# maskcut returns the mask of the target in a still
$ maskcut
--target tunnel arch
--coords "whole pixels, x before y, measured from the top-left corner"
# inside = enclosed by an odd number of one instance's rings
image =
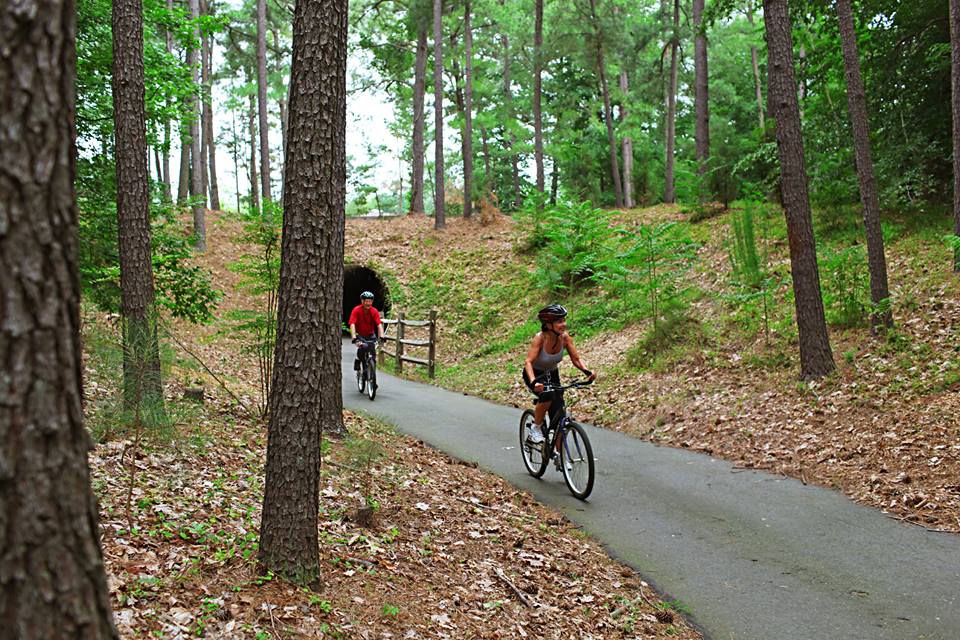
[[[360,304],[360,296],[363,291],[371,291],[374,295],[374,305],[384,317],[388,317],[391,307],[389,289],[379,274],[371,268],[361,265],[345,265],[344,271],[342,323],[348,327],[350,314],[356,305]]]

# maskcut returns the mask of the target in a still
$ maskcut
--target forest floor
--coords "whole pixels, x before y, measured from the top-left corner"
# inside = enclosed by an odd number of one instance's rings
[[[792,303],[788,301],[789,261],[784,234],[772,239],[773,265],[784,281],[776,296],[770,340],[729,301],[728,214],[720,215],[693,225],[678,207],[661,206],[618,213],[618,223],[628,225],[673,221],[686,225],[701,245],[692,277],[701,295],[694,297],[681,337],[662,355],[644,366],[628,365],[628,355],[647,340],[650,328],[644,321],[577,339],[586,364],[600,373],[597,387],[582,396],[574,410],[579,419],[666,445],[687,448],[726,459],[740,467],[762,469],[840,490],[856,501],[879,508],[895,518],[934,530],[960,532],[960,292],[942,236],[949,232],[948,219],[933,213],[916,213],[887,221],[887,254],[896,329],[876,337],[866,327],[830,330],[837,372],[818,382],[800,382]],[[531,320],[537,307],[549,300],[534,281],[535,256],[517,251],[519,232],[512,219],[502,216],[489,226],[461,219],[449,219],[446,231],[434,231],[431,218],[409,217],[387,220],[348,220],[346,259],[378,269],[389,286],[395,308],[420,318],[432,307],[440,311],[437,384],[515,406],[527,404],[527,393],[517,379],[528,342],[539,327]],[[851,220],[818,222],[818,247],[825,252],[844,246],[848,236],[831,232],[829,226],[857,228],[855,216]],[[595,291],[570,295],[571,329],[577,336],[577,312],[592,304]],[[405,375],[423,380],[421,371],[408,368]]]
[[[229,267],[254,249],[240,241],[241,224],[212,212],[208,218],[208,253],[198,262],[212,271],[215,285],[225,293],[215,323],[202,327],[173,322],[164,351],[168,421],[160,428],[138,429],[118,414],[118,389],[121,354],[112,319],[87,309],[84,314],[86,405],[89,427],[98,441],[90,455],[92,482],[100,506],[103,548],[117,624],[122,637],[281,639],[289,637],[374,638],[699,638],[682,617],[683,603],[662,601],[633,570],[611,559],[601,547],[559,513],[543,507],[502,480],[449,457],[364,416],[345,412],[349,438],[323,441],[320,522],[322,587],[312,592],[258,572],[255,561],[262,494],[266,439],[265,426],[255,417],[258,389],[256,364],[235,324],[236,312],[257,307],[257,300],[239,287],[242,278]],[[204,387],[204,404],[182,400],[186,387]],[[360,507],[374,505],[372,521],[365,521]]]

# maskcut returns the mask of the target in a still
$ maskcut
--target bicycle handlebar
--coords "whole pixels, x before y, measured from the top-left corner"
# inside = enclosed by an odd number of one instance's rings
[[[544,384],[543,392],[551,392],[560,391],[573,388],[582,388],[593,384],[594,380],[578,380],[568,384],[559,386]]]

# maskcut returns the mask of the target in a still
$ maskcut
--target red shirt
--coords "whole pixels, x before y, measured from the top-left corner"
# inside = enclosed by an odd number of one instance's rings
[[[377,335],[377,325],[381,324],[380,315],[376,308],[371,306],[368,312],[361,303],[352,310],[349,320],[349,325],[355,325],[357,334],[365,337],[373,335]]]

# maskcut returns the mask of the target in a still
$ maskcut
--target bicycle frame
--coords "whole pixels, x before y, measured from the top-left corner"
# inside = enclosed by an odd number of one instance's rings
[[[550,416],[548,431],[545,435],[545,439],[551,442],[551,451],[555,451],[557,442],[563,427],[570,418],[567,413],[564,399],[561,394],[559,401],[559,406],[556,407],[555,416]],[[568,389],[581,388],[591,385],[594,381],[586,380],[578,380],[566,385],[554,385],[544,384],[544,392],[562,392]],[[535,404],[539,403],[540,399],[536,399]],[[542,378],[539,377],[534,380],[536,382]],[[554,400],[550,402],[556,402],[559,400]],[[555,408],[551,405],[551,409]]]

